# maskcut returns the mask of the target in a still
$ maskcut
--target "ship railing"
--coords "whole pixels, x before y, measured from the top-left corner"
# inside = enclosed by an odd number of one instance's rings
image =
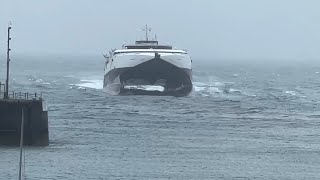
[[[34,93],[24,92],[20,92],[12,91],[8,93],[8,97],[6,98],[5,97],[5,84],[1,84],[1,81],[0,83],[0,99],[8,99],[21,100],[43,100],[43,96],[42,93]]]

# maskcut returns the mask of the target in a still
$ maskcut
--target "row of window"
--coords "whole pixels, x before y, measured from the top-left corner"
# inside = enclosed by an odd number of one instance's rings
[[[164,53],[179,54],[188,54],[185,52],[168,52],[170,51],[157,52],[143,51],[137,51],[129,52],[131,51],[127,52],[114,52],[113,56],[114,55],[119,54],[127,54],[132,53],[136,54],[143,53]]]

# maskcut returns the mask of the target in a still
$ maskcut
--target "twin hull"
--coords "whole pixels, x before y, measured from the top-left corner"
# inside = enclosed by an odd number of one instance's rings
[[[187,96],[193,90],[192,80],[191,57],[185,53],[174,52],[170,53],[160,52],[143,52],[139,53],[133,52],[131,53],[118,53],[110,57],[105,66],[104,88],[109,94],[118,95],[123,94],[146,95],[160,95],[183,96]],[[162,89],[151,89],[145,88],[150,86],[162,87]]]

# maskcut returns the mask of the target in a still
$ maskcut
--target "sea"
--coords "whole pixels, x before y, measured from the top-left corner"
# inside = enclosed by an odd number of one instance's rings
[[[24,153],[24,176],[30,180],[93,179],[129,180],[154,179],[178,179],[184,180],[217,179],[238,180],[283,179],[287,180],[320,179],[320,62],[304,60],[223,60],[206,58],[193,58],[193,76],[194,90],[191,95],[186,97],[132,96],[110,96],[103,90],[104,60],[102,56],[53,56],[44,57],[18,56],[11,58],[10,89],[16,92],[42,93],[48,107],[50,145],[46,147],[26,147]],[[0,180],[18,179],[19,147],[0,146]],[[4,82],[5,61],[1,59],[1,81]]]

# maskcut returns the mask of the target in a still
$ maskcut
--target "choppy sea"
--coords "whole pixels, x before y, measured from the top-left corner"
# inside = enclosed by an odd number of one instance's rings
[[[25,171],[26,179],[42,180],[51,179],[201,179],[320,179],[320,62],[288,62],[248,61],[227,61],[194,59],[193,72],[194,92],[188,97],[126,96],[111,96],[105,93],[102,88],[104,61],[102,57],[61,56],[39,57],[18,56],[11,59],[11,89],[15,91],[42,92],[48,105],[49,119],[50,147],[27,147],[25,151]],[[19,147],[0,146],[0,179],[18,179]],[[4,69],[4,62],[1,62],[1,80],[3,83]]]

